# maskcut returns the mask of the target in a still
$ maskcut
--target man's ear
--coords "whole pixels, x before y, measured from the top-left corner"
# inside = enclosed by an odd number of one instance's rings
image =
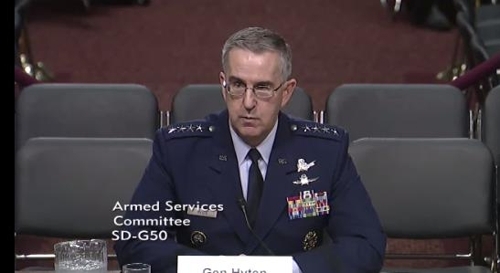
[[[224,100],[226,100],[226,94],[225,90],[227,83],[226,79],[225,81],[225,76],[223,72],[220,72],[219,75],[219,80],[221,85],[221,89],[222,95]]]
[[[294,79],[290,79],[284,84],[286,84],[282,95],[281,108],[284,108],[288,103],[292,96],[294,91],[297,84],[297,81]]]

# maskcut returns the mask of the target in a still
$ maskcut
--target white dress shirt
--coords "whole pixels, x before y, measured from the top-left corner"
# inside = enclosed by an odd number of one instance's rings
[[[229,123],[230,132],[238,162],[241,186],[244,198],[247,199],[248,174],[251,163],[251,159],[247,157],[248,152],[252,147],[247,144],[239,137],[230,124]],[[261,155],[261,159],[258,160],[260,170],[265,183],[266,174],[270,156],[274,142],[276,134],[277,129],[278,121],[276,121],[275,125],[268,135],[256,148]],[[293,261],[293,273],[302,273],[294,259]]]

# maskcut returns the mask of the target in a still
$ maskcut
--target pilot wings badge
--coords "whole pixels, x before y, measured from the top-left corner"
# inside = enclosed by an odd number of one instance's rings
[[[298,180],[294,181],[293,180],[293,184],[302,185],[310,185],[308,184],[315,181],[319,178],[315,178],[309,179],[306,174],[302,174],[299,178]]]
[[[308,163],[303,159],[301,158],[302,159],[298,159],[297,166],[297,172],[306,171],[308,171],[309,168],[315,165],[315,161]]]

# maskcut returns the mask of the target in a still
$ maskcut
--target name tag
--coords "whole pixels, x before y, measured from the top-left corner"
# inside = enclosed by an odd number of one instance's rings
[[[186,212],[189,215],[191,215],[203,217],[216,218],[217,216],[217,211],[209,210],[194,209],[189,208]]]
[[[291,256],[178,256],[178,264],[177,273],[245,273],[249,272],[256,273],[292,273],[293,267],[293,261]]]

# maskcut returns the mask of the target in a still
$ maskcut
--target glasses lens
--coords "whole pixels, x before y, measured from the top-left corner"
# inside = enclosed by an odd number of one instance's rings
[[[273,90],[255,90],[255,95],[259,98],[268,98],[273,96]]]
[[[229,89],[228,91],[231,95],[236,96],[241,96],[245,93],[246,89],[246,86],[239,84],[232,83],[229,85]]]

